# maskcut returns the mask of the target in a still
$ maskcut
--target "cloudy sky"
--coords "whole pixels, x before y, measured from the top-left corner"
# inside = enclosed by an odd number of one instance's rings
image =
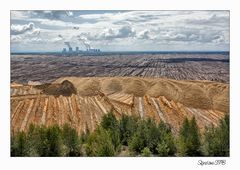
[[[61,51],[65,46],[67,41],[75,49],[76,46],[83,50],[89,45],[93,48],[99,48],[103,51],[222,51],[229,50],[229,11],[11,11],[11,52]]]

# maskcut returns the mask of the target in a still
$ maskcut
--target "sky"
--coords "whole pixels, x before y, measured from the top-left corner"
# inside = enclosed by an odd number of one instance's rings
[[[81,51],[87,48],[98,48],[104,51],[229,51],[229,11],[93,11],[89,11],[11,11],[11,52],[49,52],[60,51],[70,45],[74,50],[77,45]]]

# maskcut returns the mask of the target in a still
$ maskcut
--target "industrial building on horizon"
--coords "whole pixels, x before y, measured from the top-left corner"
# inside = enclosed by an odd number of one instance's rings
[[[68,49],[67,48],[63,48],[62,53],[64,55],[70,55],[85,54],[96,54],[101,52],[101,50],[99,49],[91,48],[90,46],[86,46],[86,50],[85,51],[83,50],[79,50],[79,49],[78,45],[75,49],[75,51],[74,51],[69,42],[64,42],[65,45],[67,45]]]

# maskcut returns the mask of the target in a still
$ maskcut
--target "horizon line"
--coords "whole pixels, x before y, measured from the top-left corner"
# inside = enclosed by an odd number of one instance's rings
[[[127,52],[131,53],[138,52],[160,52],[158,53],[165,52],[163,53],[168,52],[228,52],[229,54],[230,50],[165,50],[167,51],[163,50],[143,50],[127,51],[122,50],[120,51],[102,51],[98,53],[110,53]],[[10,54],[19,53],[60,53],[61,55],[62,51],[10,51]],[[85,51],[81,51],[82,53],[87,52]]]

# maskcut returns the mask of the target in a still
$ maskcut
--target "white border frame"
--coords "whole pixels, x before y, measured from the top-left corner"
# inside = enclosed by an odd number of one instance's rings
[[[0,90],[0,148],[1,169],[22,169],[26,170],[31,169],[64,169],[64,170],[72,168],[87,169],[119,169],[123,170],[128,169],[182,169],[180,168],[188,169],[199,168],[210,169],[235,169],[239,166],[238,162],[240,149],[240,136],[239,132],[240,128],[240,109],[239,105],[240,83],[239,69],[240,59],[240,35],[239,37],[240,24],[239,20],[240,16],[238,5],[230,0],[201,0],[197,1],[189,0],[134,0],[83,0],[79,2],[75,0],[61,1],[51,0],[38,0],[40,1],[25,0],[17,1],[9,0],[2,3],[0,14],[0,20],[1,30],[0,34],[1,40],[1,46],[0,55],[1,59],[0,64],[1,73]],[[230,139],[231,143],[230,148],[230,158],[210,158],[206,157],[196,158],[183,157],[169,158],[163,158],[161,157],[155,158],[81,158],[10,158],[10,97],[10,14],[10,10],[35,10],[33,9],[40,10],[48,9],[57,10],[61,9],[72,10],[156,10],[230,10],[230,74],[230,121],[231,125],[230,130]],[[198,163],[199,160],[210,161],[214,161],[220,159],[226,160],[226,165],[222,166],[211,165],[199,166]]]

